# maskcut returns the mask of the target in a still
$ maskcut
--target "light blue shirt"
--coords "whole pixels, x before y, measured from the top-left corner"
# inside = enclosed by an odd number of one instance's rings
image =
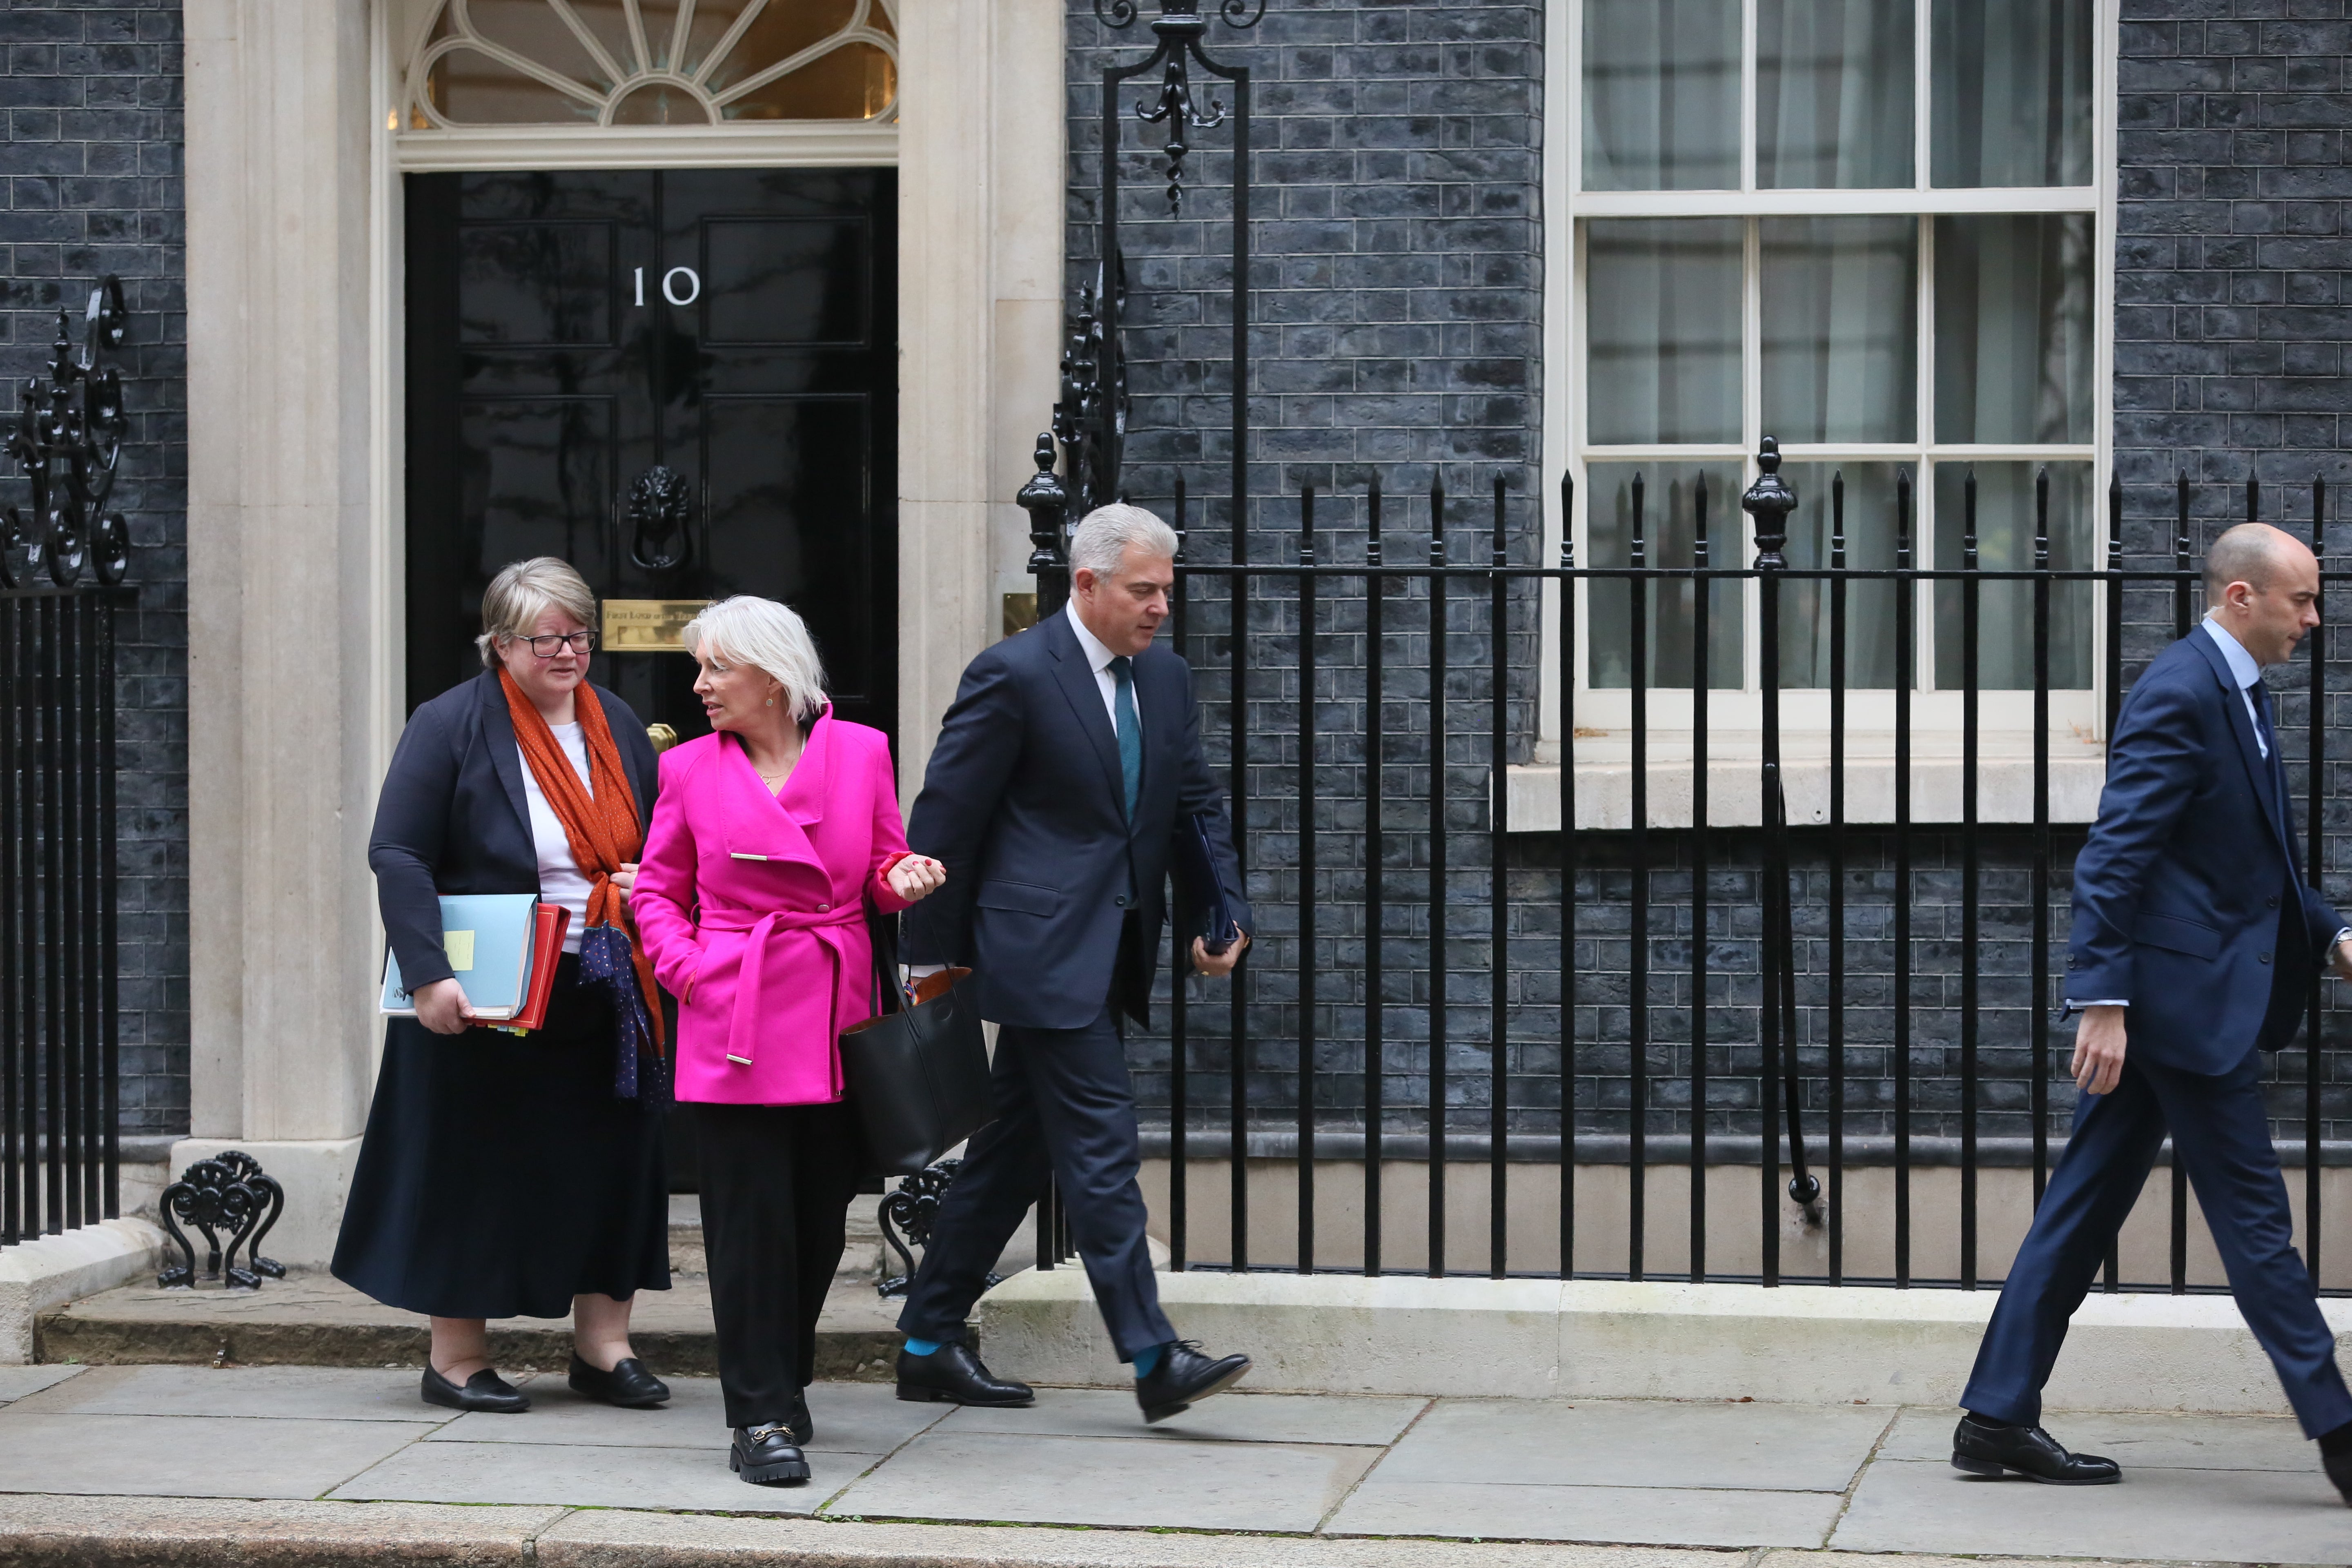
[[[2261,666],[2251,653],[2210,615],[2201,622],[2201,627],[2220,649],[2238,688],[2263,758],[2267,761],[2270,753],[2263,737],[2264,729],[2251,694],[2251,689],[2261,678]],[[2128,1005],[2120,999],[2078,1001],[2069,997],[2066,1004],[2069,1012],[2099,1005]],[[2329,953],[2348,936],[2352,936],[2352,926],[2339,931],[2329,945]],[[2322,961],[2325,964],[2328,955],[2323,953]]]

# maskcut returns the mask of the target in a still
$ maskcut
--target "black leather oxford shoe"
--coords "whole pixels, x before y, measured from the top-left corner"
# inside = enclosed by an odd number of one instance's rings
[[[568,1381],[574,1392],[620,1408],[646,1409],[657,1407],[669,1399],[671,1391],[635,1357],[619,1360],[610,1372],[600,1371],[574,1352],[571,1359]]]
[[[421,1395],[425,1403],[465,1412],[520,1414],[530,1409],[530,1399],[491,1369],[485,1368],[474,1373],[461,1387],[428,1365],[422,1376]]]
[[[791,1431],[782,1424],[770,1424],[735,1429],[730,1452],[730,1468],[745,1482],[760,1485],[790,1485],[806,1482],[812,1471],[802,1450],[794,1442]]]
[[[2087,1454],[2072,1454],[2041,1427],[1993,1424],[1965,1415],[1956,1427],[1951,1465],[1970,1475],[1997,1478],[2009,1473],[2053,1485],[2110,1485],[2121,1480],[2120,1467],[2112,1459]]]
[[[899,1400],[920,1402],[944,1402],[986,1408],[1026,1407],[1034,1403],[1034,1391],[1026,1384],[993,1376],[969,1346],[960,1342],[948,1342],[929,1355],[914,1356],[901,1351],[897,1364],[897,1394]]]
[[[1177,1341],[1166,1346],[1151,1373],[1136,1380],[1136,1394],[1147,1424],[1153,1424],[1181,1413],[1194,1404],[1226,1390],[1246,1373],[1252,1363],[1247,1356],[1237,1354],[1213,1360],[1202,1353],[1195,1342]]]

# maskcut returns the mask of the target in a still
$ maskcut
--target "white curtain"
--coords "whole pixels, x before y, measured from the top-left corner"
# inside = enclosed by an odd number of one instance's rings
[[[1931,23],[1931,181],[1937,188],[2083,185],[2092,184],[2092,0],[1935,0]]]
[[[1917,219],[1907,216],[1778,218],[1761,220],[1763,431],[1784,443],[1839,441],[1897,442],[1916,438]]]
[[[1740,434],[1742,224],[1739,218],[1593,220],[1586,230],[1588,440],[1598,445],[1737,441]]]
[[[1914,9],[1911,0],[1759,0],[1757,182],[1761,188],[1874,188],[1910,186],[1914,182]]]
[[[1737,189],[1739,184],[1740,6],[1738,0],[1584,0],[1583,184],[1590,190]]]
[[[2093,441],[2093,219],[2089,214],[1944,216],[1936,219],[1936,436],[1939,441],[1979,443],[2077,443]]]

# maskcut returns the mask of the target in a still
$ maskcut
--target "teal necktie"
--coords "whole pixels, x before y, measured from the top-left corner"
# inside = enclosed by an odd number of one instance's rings
[[[1126,815],[1132,821],[1139,801],[1141,764],[1139,724],[1133,694],[1130,659],[1126,656],[1116,656],[1108,666],[1114,680],[1114,706],[1117,737],[1124,784]]]

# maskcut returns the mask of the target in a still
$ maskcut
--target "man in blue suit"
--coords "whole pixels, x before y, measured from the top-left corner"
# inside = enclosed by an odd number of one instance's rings
[[[1249,1369],[1247,1356],[1210,1357],[1176,1335],[1159,1306],[1137,1176],[1141,1151],[1118,1016],[1146,1024],[1171,852],[1202,817],[1217,888],[1185,888],[1193,907],[1209,908],[1221,891],[1233,925],[1191,944],[1191,967],[1213,977],[1230,973],[1246,944],[1247,911],[1222,795],[1203,757],[1188,666],[1153,637],[1169,611],[1178,539],[1150,512],[1120,503],[1092,511],[1071,535],[1072,594],[1066,609],[974,658],[948,711],[908,825],[909,846],[946,865],[947,884],[906,917],[909,965],[966,964],[975,971],[981,1015],[1000,1025],[992,1070],[998,1118],[976,1135],[944,1202],[898,1324],[908,1338],[897,1368],[899,1398],[1000,1406],[1029,1404],[1028,1386],[992,1375],[963,1339],[965,1320],[998,1258],[1052,1175],[1116,1351],[1134,1367],[1145,1421],[1159,1421],[1230,1386]]]
[[[2327,900],[2305,883],[2263,666],[2284,663],[2319,617],[2319,571],[2311,551],[2283,531],[2251,522],[2225,531],[2206,556],[2207,620],[2153,660],[2121,708],[2096,821],[2076,864],[2066,1000],[2083,1017],[2071,1066],[2081,1093],[2068,1145],[2007,1279],[1963,1396],[1952,1464],[1974,1475],[2016,1474],[2055,1484],[2101,1484],[2121,1479],[2112,1459],[2070,1453],[2039,1427],[2041,1395],[2075,1310],[2140,1191],[2168,1131],[2207,1219],[2242,1315],[2273,1361],[2305,1435],[2318,1440],[2326,1474],[2352,1503],[2352,1407],[2309,1272],[2292,1244],[2292,1218],[2261,1090],[2262,1054],[2294,1038],[2315,967],[2325,962],[2352,979],[2351,933]]]

